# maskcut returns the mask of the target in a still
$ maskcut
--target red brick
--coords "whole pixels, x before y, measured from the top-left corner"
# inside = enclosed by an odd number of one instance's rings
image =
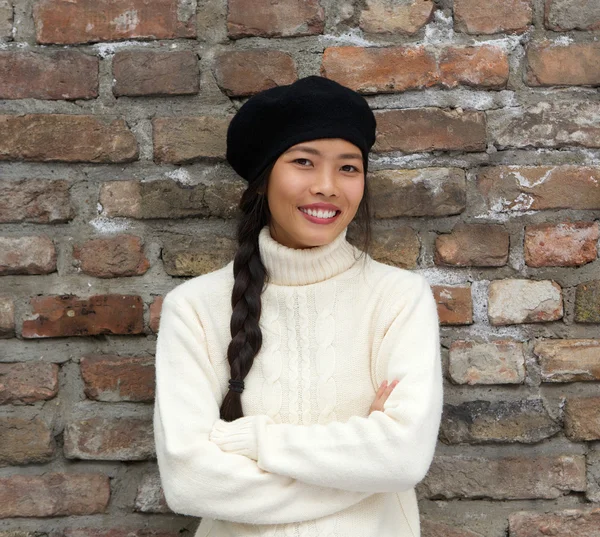
[[[192,238],[185,236],[171,240],[163,247],[162,258],[166,273],[173,276],[195,276],[208,273],[223,267],[233,259],[238,244],[230,237],[210,235],[202,238]]]
[[[159,472],[146,474],[143,478],[138,488],[135,503],[135,511],[150,513],[171,513],[172,511],[167,504],[162,487]]]
[[[278,50],[259,49],[255,50],[230,50],[219,53],[215,56],[214,72],[217,83],[223,92],[230,96],[249,96],[273,87],[290,84],[297,80],[297,73],[294,61],[289,54]]]
[[[196,16],[195,9],[190,9],[183,0],[119,0],[79,0],[75,2],[60,0],[42,0],[34,4],[33,14],[35,25],[37,42],[44,44],[70,44],[143,38],[159,39],[192,38],[196,37]]]
[[[510,537],[598,537],[600,525],[600,508],[594,509],[571,509],[550,513],[544,513],[520,511],[509,515],[509,527]]]
[[[14,417],[0,417],[0,437],[2,441],[0,445],[0,466],[11,465],[19,465],[48,462],[54,457],[55,447],[51,427],[38,417],[25,419]]]
[[[201,116],[199,117],[168,117],[156,118],[152,120],[153,130],[154,158],[157,163],[165,163],[180,164],[193,162],[203,158],[224,159],[226,151],[226,133],[230,118]]]
[[[48,517],[55,516],[88,515],[106,512],[110,495],[109,477],[105,475],[92,473],[71,474],[59,473],[48,473],[43,475],[14,475],[7,477],[0,477],[0,518],[21,517]]]
[[[199,78],[198,55],[192,51],[154,52],[156,51],[120,51],[115,54],[112,65],[114,78],[113,93],[117,96],[149,96],[190,95],[199,93]]]
[[[436,85],[438,81],[438,69],[434,55],[426,51],[424,47],[409,47],[365,48],[348,46],[325,48],[321,69],[321,75],[336,81],[361,93],[386,93],[425,88]]]
[[[512,457],[492,458],[465,456],[435,456],[426,478],[417,486],[424,496],[431,499],[474,498],[488,498],[501,500],[530,499],[555,499],[571,491],[580,492],[586,490],[586,466],[585,455],[558,455],[538,456],[534,458],[524,457]]]
[[[522,384],[525,379],[525,359],[523,343],[510,340],[496,340],[488,342],[480,342],[457,340],[451,343],[449,354],[449,374],[452,381],[457,384],[481,385],[496,384]]]
[[[497,212],[556,209],[600,210],[600,168],[566,165],[537,167],[509,166],[486,167],[479,172],[477,178],[477,187],[490,209]]]
[[[490,324],[497,326],[501,325],[555,321],[563,317],[563,301],[562,290],[559,284],[551,280],[504,279],[490,281],[488,293],[488,317]]]
[[[163,296],[159,296],[154,298],[149,308],[149,327],[155,334],[158,333],[162,306],[164,298]]]
[[[537,342],[532,350],[538,358],[540,366],[542,382],[565,382],[600,381],[600,340],[594,339],[545,339]]]
[[[57,253],[53,242],[51,238],[45,235],[38,236],[6,237],[0,237],[0,275],[21,274],[47,274],[56,271]]]
[[[96,116],[51,114],[27,114],[22,116],[12,115],[0,115],[0,160],[51,161],[108,163],[129,162],[138,159],[138,147],[136,139],[122,118],[111,120]]]
[[[407,109],[376,112],[378,128],[377,139],[373,150],[377,152],[402,151],[408,153],[439,150],[483,151],[487,148],[486,135],[486,123],[485,116],[482,112],[468,111],[464,112],[456,111],[448,111],[436,108],[423,108],[421,109]]]
[[[598,254],[596,244],[600,236],[600,229],[597,222],[563,222],[558,224],[538,224],[526,226],[524,243],[525,261],[527,265],[533,267],[556,266],[580,266],[595,260]]]
[[[565,45],[545,41],[530,45],[527,49],[527,60],[526,83],[531,86],[578,85],[588,85],[595,86],[600,85],[600,72],[596,67],[600,62],[600,43],[580,43]]]
[[[111,355],[90,355],[82,358],[80,364],[81,373],[85,386],[85,393],[88,398],[101,401],[118,401],[149,402],[154,400],[155,378],[154,357],[123,357]]]
[[[440,216],[460,214],[466,207],[466,180],[464,171],[459,168],[422,168],[418,169],[400,169],[378,170],[369,174],[369,188],[373,206],[372,211],[374,217],[383,219],[404,216]]]
[[[98,77],[99,61],[97,57],[75,51],[49,51],[42,54],[28,51],[0,51],[0,99],[23,99],[27,98],[60,100],[65,99],[91,99],[98,97]]]
[[[437,304],[437,311],[441,325],[464,325],[473,323],[473,310],[470,286],[457,286],[435,285],[431,287]]]
[[[456,28],[460,31],[472,34],[491,34],[503,32],[524,32],[532,22],[532,5],[531,0],[487,0],[483,2],[479,0],[454,0],[454,13]]]
[[[431,20],[435,7],[433,0],[412,0],[409,2],[390,2],[387,0],[366,0],[366,10],[361,11],[359,25],[363,31],[371,33],[414,35],[426,24]]]
[[[113,460],[130,461],[151,459],[155,457],[153,432],[151,419],[130,418],[126,417],[114,418],[107,418],[94,417],[87,419],[66,423],[64,434],[64,453],[66,458],[73,458],[91,460]]]
[[[450,233],[436,236],[434,262],[438,265],[463,266],[502,266],[507,263],[509,250],[509,234],[503,226],[491,224],[475,224],[457,223]]]
[[[29,404],[54,398],[58,392],[58,377],[59,365],[36,361],[34,362],[10,363],[0,363],[0,404],[15,403]]]
[[[565,435],[573,441],[587,441],[600,440],[600,397],[591,397],[579,398],[572,397],[567,398],[564,415],[565,431]]]
[[[460,85],[494,89],[498,89],[506,87],[509,75],[509,66],[507,53],[498,47],[490,46],[476,46],[474,47],[450,47],[442,51],[440,62],[440,70],[441,82],[444,86],[453,87]]]
[[[228,10],[227,25],[229,38],[236,39],[249,36],[274,37],[283,37],[313,35],[322,33],[324,28],[324,11],[320,4],[319,0],[280,0],[276,2],[269,0],[228,0]]]
[[[382,263],[407,269],[412,269],[417,268],[421,245],[417,234],[413,229],[408,226],[400,226],[391,228],[378,228],[373,230],[370,257]],[[361,234],[353,242],[354,246],[360,247],[365,236]],[[353,239],[353,236],[348,236],[349,241]]]
[[[102,239],[90,239],[80,246],[75,245],[73,249],[73,258],[79,262],[80,270],[92,276],[103,278],[108,278],[143,275],[149,269],[150,264],[144,253],[142,239],[136,235],[122,234],[110,238]]]
[[[545,5],[545,24],[546,28],[557,31],[561,31],[577,29],[584,30],[595,30],[600,29],[600,3],[594,0],[546,0]]]
[[[0,223],[22,222],[45,223],[55,223],[66,222],[72,219],[74,215],[74,211],[70,201],[69,184],[64,180],[26,179],[16,180],[0,180]]]
[[[14,337],[15,332],[14,303],[11,297],[0,295],[0,339]]]
[[[71,295],[33,297],[30,301],[35,318],[23,322],[22,337],[27,338],[77,336],[86,336],[102,334],[141,334],[143,330],[143,302],[140,296],[114,295],[98,295],[87,298],[81,298]]]

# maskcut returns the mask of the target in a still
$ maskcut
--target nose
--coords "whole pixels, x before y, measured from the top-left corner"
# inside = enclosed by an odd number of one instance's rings
[[[325,196],[339,195],[336,173],[330,166],[321,166],[314,172],[314,180],[310,188],[312,195],[321,194]]]

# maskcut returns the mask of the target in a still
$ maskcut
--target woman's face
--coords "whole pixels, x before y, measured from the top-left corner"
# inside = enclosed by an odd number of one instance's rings
[[[353,219],[357,211],[364,192],[364,169],[361,151],[357,146],[343,139],[319,139],[296,144],[281,154],[275,163],[269,178],[266,193],[271,217],[270,228],[271,236],[282,245],[297,249],[325,245],[334,240]],[[324,204],[332,206],[323,208],[313,207],[313,216],[304,212],[316,204]]]

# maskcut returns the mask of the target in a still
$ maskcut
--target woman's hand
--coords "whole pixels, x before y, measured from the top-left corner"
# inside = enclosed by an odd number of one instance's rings
[[[384,380],[380,386],[378,391],[369,411],[369,414],[376,410],[383,411],[384,405],[388,397],[392,391],[399,381],[395,379],[389,386],[387,380]]]

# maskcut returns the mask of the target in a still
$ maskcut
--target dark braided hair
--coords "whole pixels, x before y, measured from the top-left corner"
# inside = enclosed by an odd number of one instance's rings
[[[252,181],[242,195],[239,204],[241,215],[238,222],[237,231],[238,248],[235,255],[233,264],[234,282],[231,299],[232,313],[230,324],[230,331],[232,338],[227,350],[227,358],[230,365],[230,378],[234,384],[234,389],[229,389],[220,407],[220,418],[226,421],[233,421],[243,416],[240,391],[235,387],[247,376],[262,345],[262,334],[259,324],[261,312],[261,295],[268,278],[268,274],[260,256],[258,237],[262,228],[270,223],[271,214],[268,207],[266,189],[274,162],[256,179]],[[365,178],[363,195],[357,211],[356,219],[363,224],[363,254],[369,251],[371,239],[370,201],[366,177]]]

